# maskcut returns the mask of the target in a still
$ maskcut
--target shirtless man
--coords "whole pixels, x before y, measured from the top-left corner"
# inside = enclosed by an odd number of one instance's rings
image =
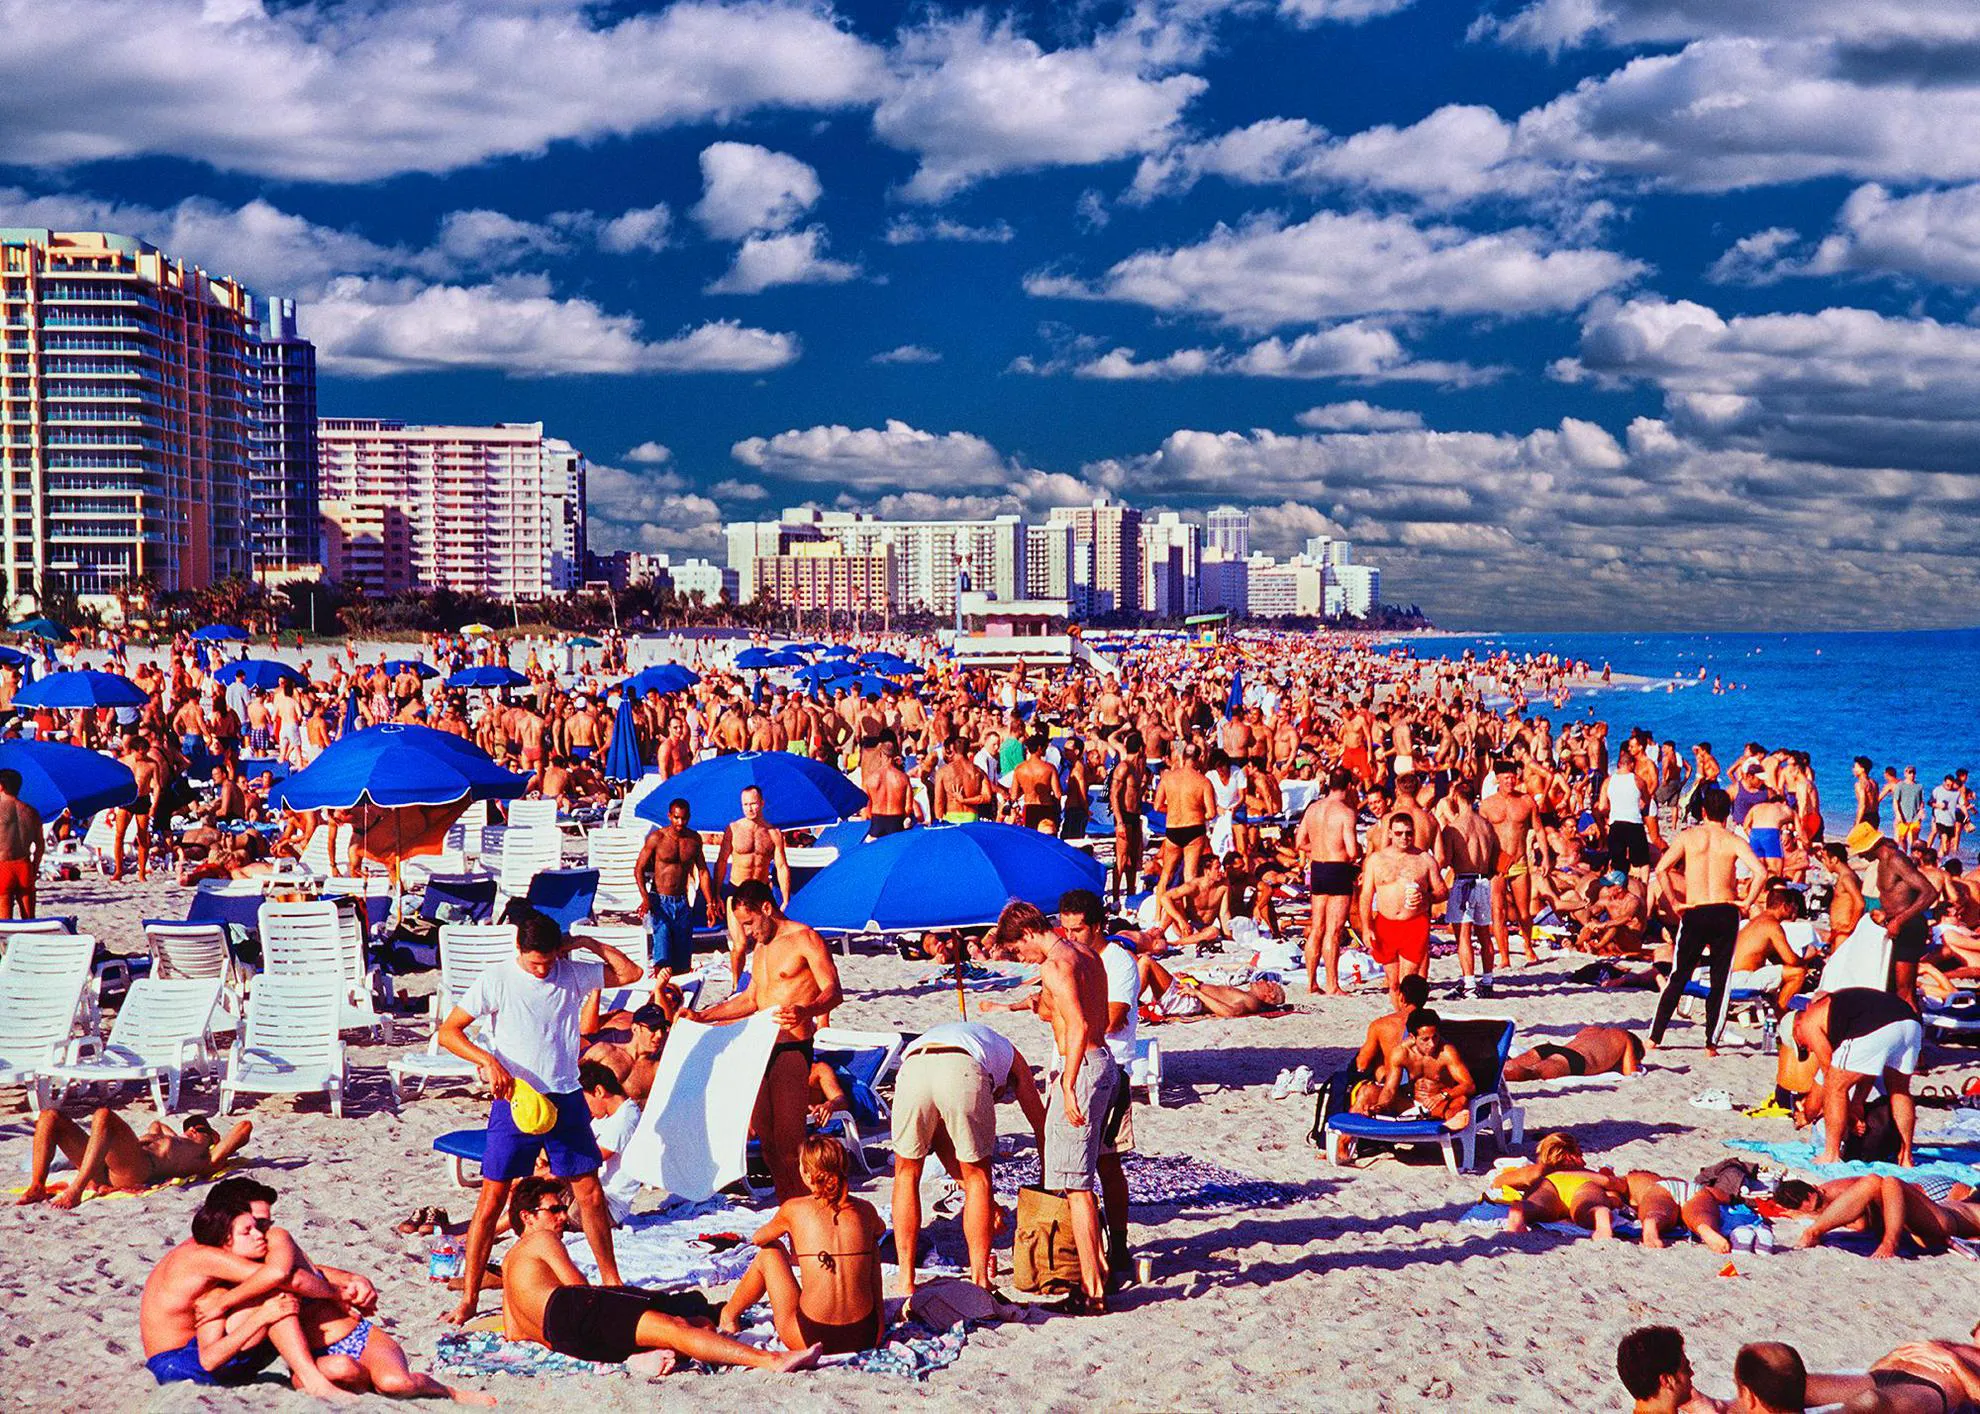
[[[1499,845],[1493,826],[1475,809],[1471,784],[1461,780],[1452,783],[1440,829],[1439,852],[1450,877],[1446,919],[1455,932],[1461,976],[1460,993],[1464,996],[1490,997],[1493,987],[1494,957],[1492,942],[1494,924],[1493,887]],[[1477,967],[1473,944],[1474,928],[1483,929],[1486,942],[1482,972]]]
[[[1854,869],[1850,864],[1847,846],[1839,841],[1824,844],[1822,848],[1824,867],[1834,883],[1828,911],[1830,923],[1828,937],[1828,945],[1832,948],[1851,936],[1867,909],[1867,902]]]
[[[36,909],[36,881],[45,846],[43,822],[38,812],[19,797],[22,779],[17,769],[0,769],[0,919],[15,917],[32,919]]]
[[[1787,854],[1799,848],[1795,836],[1797,811],[1769,789],[1765,799],[1751,805],[1747,814],[1745,826],[1749,844],[1770,875],[1775,878],[1784,877]]]
[[[1901,1239],[1908,1234],[1922,1251],[1930,1255],[1946,1251],[1952,1238],[1980,1238],[1980,1205],[1970,1201],[1935,1202],[1920,1186],[1889,1175],[1874,1174],[1836,1180],[1814,1186],[1794,1181],[1785,1182],[1776,1190],[1775,1199],[1792,1212],[1814,1215],[1814,1220],[1795,1242],[1798,1249],[1813,1249],[1828,1232],[1843,1230],[1879,1237],[1879,1244],[1870,1256],[1883,1260],[1898,1257]]]
[[[1126,895],[1137,888],[1140,876],[1145,826],[1142,810],[1147,791],[1149,772],[1142,754],[1144,743],[1139,731],[1129,729],[1120,739],[1121,758],[1110,774],[1108,785],[1109,808],[1114,822],[1115,864],[1113,880],[1113,904],[1118,908]]]
[[[900,765],[900,744],[890,733],[881,739],[866,785],[868,796],[867,816],[868,822],[867,839],[878,839],[908,828],[910,821],[919,817],[919,810],[909,779]]]
[[[725,827],[713,873],[723,896],[731,902],[727,917],[733,981],[741,982],[746,964],[747,941],[733,907],[734,894],[745,882],[760,881],[768,885],[774,873],[780,899],[789,900],[792,890],[783,832],[763,822],[763,797],[759,788],[747,785],[740,794],[742,817]]]
[[[210,1198],[196,1216],[194,1237],[171,1249],[155,1266],[144,1283],[139,1310],[140,1335],[147,1366],[160,1384],[183,1381],[203,1386],[231,1386],[249,1384],[278,1355],[289,1366],[296,1389],[320,1399],[343,1400],[350,1398],[319,1370],[300,1319],[303,1300],[338,1301],[342,1294],[316,1273],[299,1274],[283,1287],[227,1316],[219,1339],[200,1340],[202,1316],[213,1308],[202,1303],[218,1290],[238,1287],[263,1273],[263,1261],[226,1250],[237,1226],[243,1235],[256,1234],[260,1224],[243,1197],[216,1205]]]
[[[124,845],[127,831],[135,823],[138,878],[141,882],[147,878],[151,838],[151,819],[161,785],[160,776],[153,754],[147,749],[139,732],[126,733],[117,759],[132,771],[136,784],[136,794],[128,805],[117,808],[113,815],[114,827],[110,878],[123,878]]]
[[[1356,1076],[1371,1078],[1377,1076],[1391,1053],[1407,1039],[1406,1023],[1409,1017],[1428,1003],[1429,991],[1427,979],[1419,975],[1404,976],[1398,987],[1399,1003],[1396,1010],[1378,1017],[1369,1024],[1353,1065]]]
[[[75,1208],[88,1193],[136,1192],[173,1179],[210,1177],[246,1145],[252,1131],[251,1122],[239,1121],[223,1141],[203,1115],[190,1116],[183,1124],[183,1134],[175,1134],[160,1121],[154,1121],[141,1135],[109,1107],[98,1107],[88,1133],[52,1106],[42,1111],[35,1124],[28,1183],[16,1203],[23,1206],[51,1198],[55,1208]],[[59,1193],[47,1184],[53,1156],[58,1149],[75,1167],[74,1177]]]
[[[1106,970],[1098,955],[1063,939],[1040,916],[1022,931],[1016,943],[1023,960],[1042,965],[1037,1009],[1051,1024],[1061,1071],[1046,1101],[1041,1186],[1064,1193],[1069,1205],[1083,1283],[1077,1301],[1089,1312],[1104,1312],[1108,1272],[1096,1192],[1105,1121],[1123,1082],[1118,1067],[1104,1042],[1108,1027],[1108,986]]]
[[[1850,833],[1847,843],[1851,852],[1874,861],[1877,869],[1879,907],[1870,914],[1873,921],[1884,927],[1890,939],[1895,994],[1916,1009],[1918,966],[1931,946],[1931,931],[1927,911],[1939,901],[1939,891],[1895,842],[1860,825]]]
[[[1510,968],[1510,920],[1516,916],[1521,928],[1527,965],[1539,962],[1534,943],[1529,844],[1536,822],[1537,808],[1533,799],[1520,790],[1517,764],[1503,758],[1494,764],[1497,791],[1479,805],[1479,812],[1494,831],[1498,845],[1491,885],[1493,923],[1492,946],[1499,964]]]
[[[814,1036],[822,1019],[842,1002],[840,979],[829,948],[815,930],[783,917],[766,882],[755,877],[738,885],[731,899],[731,917],[745,941],[756,948],[747,989],[710,1008],[682,1013],[688,1019],[712,1025],[738,1021],[760,1012],[775,1013],[780,1029],[758,1098],[753,1123],[780,1202],[806,1192],[798,1168],[798,1147],[805,1135],[809,1072],[814,1059]]]
[[[1329,777],[1326,792],[1307,807],[1296,830],[1295,849],[1308,870],[1313,910],[1305,943],[1305,960],[1309,995],[1317,992],[1316,971],[1324,955],[1327,996],[1346,995],[1339,983],[1339,942],[1355,893],[1360,848],[1355,803],[1355,780],[1347,769],[1336,769]]]
[[[1188,975],[1168,972],[1155,958],[1143,956],[1136,959],[1141,981],[1141,993],[1164,1017],[1175,1018],[1209,1015],[1230,1019],[1253,1016],[1282,1007],[1286,998],[1283,986],[1266,977],[1241,986],[1206,983]]]
[[[1374,1115],[1393,1115],[1415,1108],[1425,1117],[1439,1120],[1452,1129],[1462,1129],[1468,1121],[1470,1100],[1476,1095],[1476,1084],[1455,1046],[1442,1039],[1438,1015],[1422,1007],[1405,1019],[1406,1038],[1386,1059],[1380,1081],[1363,1091],[1356,1112]]]
[[[1041,732],[1032,735],[1026,742],[1024,758],[1012,772],[1012,786],[1022,812],[1021,823],[1026,828],[1053,835],[1058,832],[1063,806],[1057,771],[1046,758],[1047,737]]]
[[[693,968],[693,935],[697,915],[689,898],[689,884],[692,879],[702,899],[702,914],[711,928],[723,919],[700,833],[689,827],[690,805],[683,797],[669,801],[668,824],[648,835],[636,863],[635,874],[641,896],[641,913],[650,919],[653,935],[653,955],[675,974],[684,974]]]
[[[1695,969],[1704,960],[1710,973],[1705,1054],[1716,1057],[1719,1035],[1725,1023],[1734,953],[1742,915],[1755,904],[1767,876],[1747,842],[1727,827],[1731,803],[1723,788],[1708,786],[1697,794],[1701,821],[1681,831],[1657,865],[1654,876],[1665,897],[1676,902],[1680,915],[1672,973],[1661,995],[1650,1032],[1649,1049],[1657,1049]]]
[[[1643,1042],[1621,1027],[1595,1025],[1582,1028],[1563,1044],[1542,1044],[1508,1060],[1502,1073],[1507,1081],[1551,1080],[1571,1076],[1601,1075],[1613,1072],[1628,1076],[1637,1073],[1643,1054]]]
[[[556,1178],[529,1177],[518,1182],[510,1199],[510,1221],[521,1236],[505,1258],[502,1308],[505,1339],[537,1343],[578,1360],[625,1364],[633,1373],[650,1378],[672,1372],[680,1356],[710,1364],[739,1366],[783,1372],[810,1368],[823,1352],[818,1344],[777,1356],[714,1331],[711,1303],[697,1294],[649,1292],[630,1287],[593,1287],[576,1266],[563,1240],[573,1201],[570,1185]]]
[[[1430,853],[1419,846],[1413,816],[1399,808],[1384,821],[1385,841],[1369,854],[1362,871],[1357,909],[1372,957],[1386,969],[1391,1007],[1399,1005],[1399,981],[1404,974],[1428,975],[1431,911],[1448,893],[1443,875]]]
[[[944,744],[944,762],[935,775],[932,790],[933,812],[937,819],[950,823],[966,823],[988,818],[994,803],[995,793],[992,781],[970,756],[966,737],[955,733]]]
[[[1208,825],[1216,810],[1215,797],[1209,780],[1200,769],[1200,751],[1193,745],[1184,745],[1158,782],[1152,807],[1166,815],[1159,876],[1166,881],[1179,866],[1183,880],[1194,878],[1209,847]]]
[[[1794,952],[1782,925],[1800,914],[1799,893],[1776,880],[1768,888],[1762,910],[1741,926],[1733,951],[1731,988],[1774,990],[1776,1013],[1784,1015],[1809,976],[1804,960]]]

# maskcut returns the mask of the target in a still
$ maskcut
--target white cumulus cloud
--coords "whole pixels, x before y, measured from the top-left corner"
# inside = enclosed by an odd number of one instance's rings
[[[755,234],[783,231],[805,215],[819,201],[823,190],[815,169],[798,158],[753,144],[726,141],[710,144],[699,157],[705,189],[692,214],[712,238],[737,240]]]

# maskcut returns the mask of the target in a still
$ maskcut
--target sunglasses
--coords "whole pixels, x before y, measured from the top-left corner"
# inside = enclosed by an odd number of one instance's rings
[[[252,1220],[256,1229],[265,1234],[273,1227],[273,1217],[256,1217]]]
[[[567,1215],[570,1211],[569,1205],[560,1204],[545,1204],[538,1207],[535,1211],[544,1214]]]

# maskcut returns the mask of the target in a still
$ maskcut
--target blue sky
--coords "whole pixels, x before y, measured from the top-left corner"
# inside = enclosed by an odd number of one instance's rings
[[[579,5],[568,0],[282,5],[240,0],[0,0],[1,223],[122,229],[302,305],[322,357],[325,413],[465,421],[542,420],[594,458],[593,542],[708,553],[720,523],[806,500],[910,516],[1024,512],[1108,492],[1147,508],[1251,504],[1263,546],[1285,554],[1315,531],[1350,536],[1385,572],[1385,592],[1451,624],[1590,627],[1871,625],[1970,621],[1980,367],[1980,5],[1945,0],[1180,0],[989,9],[795,2]]]

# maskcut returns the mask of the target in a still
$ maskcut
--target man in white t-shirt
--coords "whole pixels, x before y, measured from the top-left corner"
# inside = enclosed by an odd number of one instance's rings
[[[611,1216],[597,1175],[601,1160],[579,1081],[580,1011],[590,993],[604,986],[627,986],[641,978],[641,967],[615,948],[594,939],[582,944],[604,961],[577,960],[567,955],[573,947],[550,918],[526,906],[517,911],[517,957],[488,967],[459,999],[438,1030],[439,1045],[475,1065],[492,1094],[482,1166],[482,1187],[467,1237],[463,1299],[448,1319],[456,1325],[474,1316],[497,1224],[514,1181],[533,1173],[539,1154],[547,1156],[552,1175],[571,1181],[585,1233],[605,1285],[620,1284],[611,1239]],[[510,1101],[518,1081],[525,1082],[548,1102],[555,1118],[547,1131],[526,1134],[515,1123]],[[467,1034],[476,1021],[482,1022],[480,1045]]]
[[[611,1068],[597,1061],[586,1061],[580,1065],[580,1084],[591,1119],[591,1129],[601,1157],[598,1176],[614,1226],[623,1226],[630,1215],[631,1205],[643,1185],[638,1178],[622,1171],[622,1155],[636,1130],[641,1116],[640,1106],[627,1096],[622,1082]]]
[[[1135,951],[1108,937],[1104,904],[1095,892],[1081,889],[1069,891],[1060,898],[1060,931],[1074,945],[1097,955],[1107,978],[1108,1031],[1104,1041],[1122,1076],[1111,1112],[1104,1118],[1104,1144],[1098,1168],[1108,1236],[1108,1264],[1113,1281],[1122,1281],[1132,1265],[1128,1237],[1128,1191],[1121,1155],[1134,1150],[1130,1073],[1136,1047],[1141,979]]]
[[[920,1185],[925,1159],[933,1153],[951,1169],[964,1192],[963,1224],[973,1282],[989,1289],[995,1202],[991,1169],[997,1141],[996,1103],[1001,1099],[1014,1099],[1024,1113],[1042,1152],[1045,1109],[1027,1062],[1007,1038],[980,1022],[951,1022],[925,1032],[905,1050],[896,1079],[891,1115],[895,1163],[892,1213],[903,1294],[911,1300],[916,1287],[916,1253],[921,1225]]]

